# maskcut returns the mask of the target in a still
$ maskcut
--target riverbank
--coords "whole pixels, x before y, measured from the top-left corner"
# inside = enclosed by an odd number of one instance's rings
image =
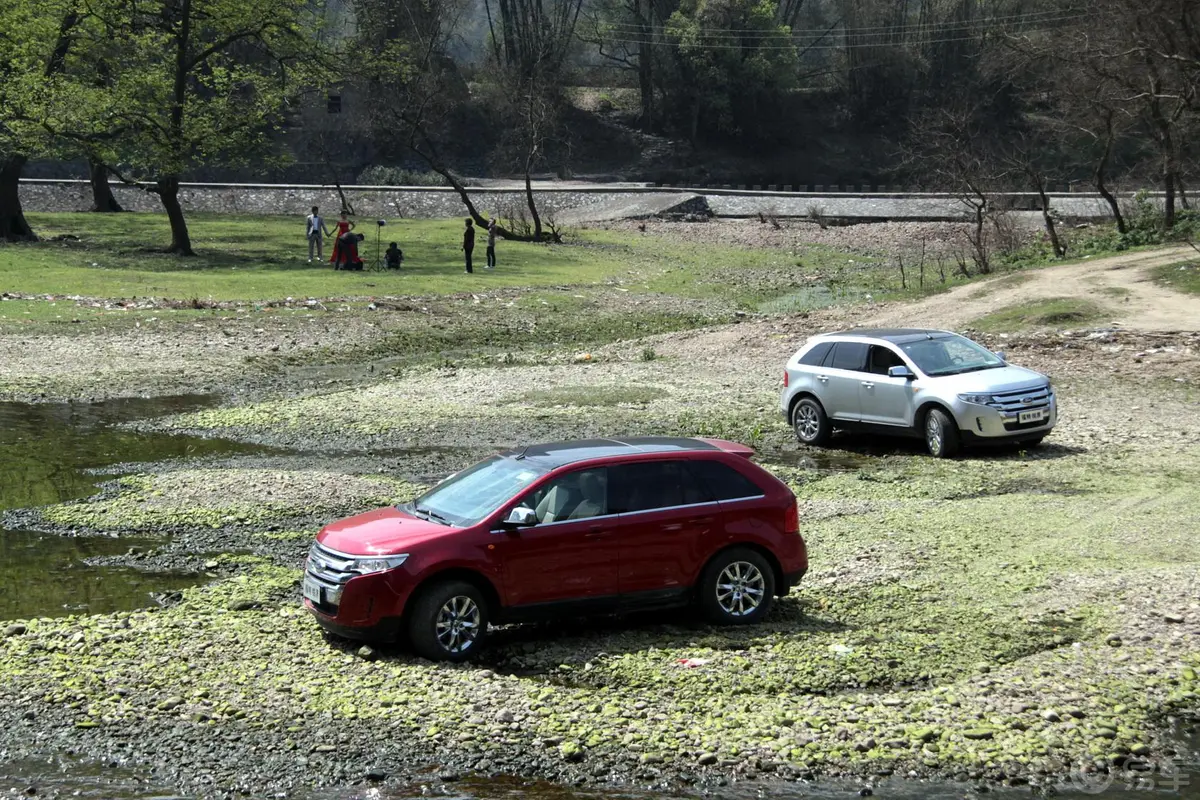
[[[808,335],[871,317],[893,325],[924,306],[841,304],[785,315],[737,307],[786,274],[776,252],[761,254],[721,289],[705,285],[725,273],[695,265],[686,282],[634,252],[624,283],[428,297],[436,324],[406,327],[419,316],[351,304],[343,311],[294,310],[287,324],[323,331],[259,362],[183,340],[175,359],[213,368],[203,379],[225,397],[121,424],[111,434],[152,438],[161,448],[69,492],[7,513],[0,525],[56,536],[100,535],[139,544],[94,557],[102,565],[198,573],[204,580],[138,610],[44,616],[0,624],[0,751],[12,760],[70,752],[152,773],[157,781],[200,798],[300,792],[302,787],[444,785],[463,777],[512,774],[595,788],[706,791],[737,781],[765,789],[797,781],[927,778],[980,786],[1059,786],[1081,767],[1106,775],[1137,759],[1164,764],[1177,754],[1167,718],[1191,719],[1200,704],[1200,557],[1190,533],[1200,527],[1200,344],[1194,331],[1143,331],[1133,313],[1117,329],[1017,322],[979,338],[1014,362],[1050,374],[1060,398],[1061,424],[1038,450],[980,450],[950,463],[926,458],[914,444],[840,436],[829,450],[800,449],[775,409],[780,366]],[[499,630],[478,663],[436,666],[395,647],[368,648],[324,636],[300,607],[298,581],[310,537],[329,519],[399,500],[496,448],[529,441],[634,433],[720,436],[748,442],[799,497],[812,571],[759,627],[735,630],[709,627],[687,612]],[[65,332],[44,320],[30,323],[46,353],[18,352],[20,379],[46,392],[113,392],[140,384],[151,394],[177,384],[147,382],[166,332],[151,346],[137,326],[94,321]],[[268,312],[220,308],[193,323],[171,318],[172,334],[196,324],[266,339]],[[225,443],[193,458],[168,443],[178,435]],[[1011,285],[972,286],[980,317]],[[84,355],[57,374],[75,343],[87,341],[97,369],[86,379]],[[95,359],[108,342],[142,342],[112,360]],[[666,308],[678,327],[643,324]]]

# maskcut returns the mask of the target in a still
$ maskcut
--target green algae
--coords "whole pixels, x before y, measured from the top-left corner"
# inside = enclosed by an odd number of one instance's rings
[[[310,470],[292,472],[248,469],[194,469],[150,475],[131,475],[116,480],[114,492],[87,500],[50,506],[40,512],[49,524],[99,530],[134,530],[176,528],[219,528],[235,526],[250,527],[281,519],[336,513],[349,509],[364,509],[412,499],[422,488],[418,485],[386,476],[349,476]],[[273,538],[288,538],[286,534],[274,534]]]
[[[390,649],[371,662],[327,641],[297,603],[298,572],[245,556],[221,561],[240,573],[211,586],[187,590],[176,606],[152,611],[29,622],[27,634],[0,640],[0,686],[70,710],[73,724],[119,725],[127,719],[172,718],[196,726],[235,720],[284,732],[330,716],[347,724],[383,726],[394,735],[420,737],[434,749],[555,748],[563,760],[603,760],[645,765],[767,761],[828,773],[885,769],[1020,774],[1133,752],[1157,752],[1162,715],[1195,705],[1200,654],[1186,638],[1133,639],[1127,629],[1156,630],[1147,609],[1194,590],[1197,553],[1186,537],[1200,519],[1196,450],[1184,448],[1170,457],[1140,452],[1077,453],[1035,460],[1007,456],[948,464],[922,457],[872,460],[861,474],[777,470],[794,484],[804,503],[842,504],[840,513],[801,519],[813,569],[759,626],[743,629],[649,625],[575,630],[569,636],[498,646],[486,656],[498,669],[431,665]],[[1126,636],[1122,647],[1110,645],[1114,633]],[[153,493],[145,481],[129,490]]]

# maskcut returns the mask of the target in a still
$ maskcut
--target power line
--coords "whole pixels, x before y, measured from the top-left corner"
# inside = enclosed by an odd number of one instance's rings
[[[930,23],[909,23],[905,25],[848,27],[840,26],[836,23],[822,28],[791,29],[786,33],[778,31],[765,31],[760,28],[707,28],[715,32],[713,36],[723,36],[741,33],[784,36],[796,36],[804,34],[824,35],[835,29],[844,34],[874,35],[910,31],[925,31],[944,32],[984,25],[1008,24],[1015,22],[1050,22],[1059,19],[1089,16],[1089,12],[1063,9],[979,18],[968,20],[946,20]],[[646,32],[646,26],[632,23],[609,23],[604,26],[618,31],[625,30],[632,34]]]
[[[783,51],[797,49],[807,51],[840,51],[846,49],[846,45],[816,45],[804,46],[799,43],[793,42],[788,44],[773,44],[761,43],[752,45],[734,44],[687,44],[688,49],[717,50]],[[617,44],[642,46],[664,44],[663,40],[635,39],[609,39],[603,43],[607,45]],[[963,36],[959,37],[926,40],[916,43],[923,45],[978,41],[978,36]],[[875,42],[857,43],[851,45],[856,48],[895,48],[904,46],[905,42]]]

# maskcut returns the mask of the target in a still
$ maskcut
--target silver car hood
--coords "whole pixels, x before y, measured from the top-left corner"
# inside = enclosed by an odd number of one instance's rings
[[[1025,368],[1008,365],[1003,367],[956,375],[925,377],[923,380],[937,386],[939,390],[946,390],[958,393],[993,393],[1036,388],[1040,388],[1049,382],[1045,375]]]

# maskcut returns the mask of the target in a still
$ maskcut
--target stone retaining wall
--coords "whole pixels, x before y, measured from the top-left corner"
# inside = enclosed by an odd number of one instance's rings
[[[953,196],[933,194],[825,194],[707,189],[695,190],[624,185],[563,187],[550,184],[534,189],[540,212],[549,220],[569,209],[572,224],[609,218],[612,208],[656,205],[671,206],[670,199],[701,194],[716,217],[752,217],[761,213],[783,217],[819,216],[852,220],[955,220],[964,218],[967,208]],[[305,216],[313,204],[320,206],[328,220],[334,218],[341,203],[335,188],[318,186],[185,184],[179,194],[185,211],[231,214],[275,214]],[[465,208],[454,190],[440,187],[343,187],[348,200],[360,218],[448,218],[465,216]],[[91,194],[88,182],[60,180],[28,180],[21,183],[21,199],[27,211],[87,211],[91,206]],[[511,211],[525,208],[524,192],[515,188],[471,188],[472,199],[481,213],[509,216]],[[1076,219],[1105,219],[1110,213],[1100,196],[1074,193],[1051,195],[1051,204],[1060,215]],[[113,185],[116,198],[127,210],[157,212],[162,210],[157,196],[132,187]],[[1009,195],[1015,209],[1035,209],[1029,195]]]

